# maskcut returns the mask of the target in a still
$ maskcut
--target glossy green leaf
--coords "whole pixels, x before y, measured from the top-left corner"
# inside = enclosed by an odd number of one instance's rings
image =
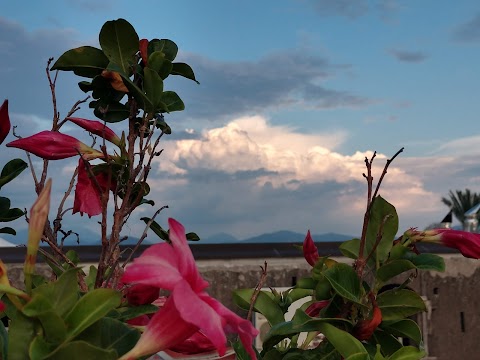
[[[108,360],[114,360],[118,358],[118,357],[114,349],[106,350],[92,345],[84,341],[75,341],[67,343],[63,345],[45,360],[66,360],[64,359],[73,360],[97,359]]]
[[[81,340],[105,350],[114,350],[120,356],[128,352],[132,348],[134,347],[140,337],[140,332],[121,321],[111,318],[105,317],[91,326],[79,336],[75,340]]]
[[[281,323],[285,321],[284,314],[279,305],[275,302],[271,296],[267,295],[267,291],[260,291],[256,300],[255,305],[253,309],[257,312],[261,313],[267,320],[272,326],[276,324]],[[243,309],[248,310],[250,307],[250,303],[254,290],[252,289],[238,289],[233,292],[233,300],[236,305]]]
[[[367,256],[372,250],[376,241],[378,233],[382,230],[382,234],[381,239],[375,251],[375,258],[381,263],[387,258],[393,245],[393,241],[398,230],[398,218],[395,207],[380,196],[377,196],[374,200],[370,215],[370,221],[367,230],[367,237],[364,254]]]
[[[238,360],[257,360],[255,359],[251,359],[250,355],[248,354],[241,341],[237,340],[238,341],[233,342],[232,346],[235,351],[235,359]],[[260,355],[256,349],[254,347],[254,350],[256,354],[256,358],[260,360],[262,359]]]
[[[352,325],[348,320],[339,318],[311,318],[299,309],[295,312],[294,319],[295,320],[278,323],[272,326],[271,328],[264,338],[264,348],[270,348],[277,344],[282,340],[293,336],[302,332],[320,331],[323,332],[323,325],[327,323],[335,323],[342,326],[351,327]],[[336,329],[334,325],[327,324],[333,327]],[[337,348],[340,353],[341,351]],[[331,343],[335,346],[335,344]]]
[[[426,354],[425,351],[417,349],[417,348],[410,346],[405,346],[398,350],[387,359],[390,360],[418,360],[423,359]]]
[[[89,266],[89,270],[87,276],[85,277],[85,281],[88,287],[89,291],[94,289],[94,287],[98,270],[97,269],[94,265]]]
[[[377,303],[382,313],[382,320],[393,320],[402,319],[426,310],[424,302],[420,296],[416,292],[405,289],[398,290],[394,289],[392,290],[386,291],[378,295],[377,299]]]
[[[378,343],[376,347],[376,352],[373,360],[385,360],[385,358],[382,354],[381,351],[381,347]]]
[[[411,338],[416,344],[420,344],[422,339],[422,335],[419,327],[417,323],[410,319],[405,319],[401,320],[389,320],[381,322],[381,328],[388,333],[398,337]]]
[[[1,214],[0,215],[0,222],[8,222],[12,221],[21,217],[25,214],[24,211],[18,208],[12,208],[7,211]]]
[[[15,306],[11,303],[9,299],[4,297],[3,301],[6,303],[6,309],[5,311],[7,315],[11,320],[9,326],[8,349],[8,360],[22,360],[29,359],[28,348],[36,334],[35,329],[36,321],[27,317],[18,311]]]
[[[73,308],[67,315],[65,319],[68,329],[67,338],[73,338],[79,334],[88,327],[105,316],[109,312],[120,305],[122,295],[117,290],[100,288],[87,293],[77,302]]]
[[[440,256],[435,254],[426,253],[422,254],[418,254],[410,253],[407,258],[419,269],[424,270],[431,270],[435,271],[444,272],[445,270],[445,263],[444,259]]]
[[[68,51],[61,55],[59,59],[54,64],[51,70],[73,71],[76,75],[91,78],[93,78],[98,75],[107,67],[109,60],[102,50],[89,46],[82,46]]]
[[[158,307],[154,305],[150,304],[143,305],[132,307],[124,307],[116,309],[116,313],[115,316],[111,316],[118,320],[125,321],[143,315],[148,314],[152,314],[158,311]]]
[[[325,278],[322,280],[318,281],[318,282],[315,289],[315,299],[318,300],[326,300],[331,298],[332,296],[332,286],[329,281]]]
[[[95,116],[103,121],[110,123],[114,123],[119,122],[128,118],[130,114],[130,112],[126,105],[116,101],[109,101],[105,99],[100,99],[94,102],[94,112]]]
[[[307,289],[311,289],[311,290],[315,289],[317,282],[313,278],[309,277],[305,277],[298,279],[298,280],[295,286],[296,288]]]
[[[377,271],[376,277],[381,281],[385,282],[402,273],[417,268],[411,261],[400,259],[402,260],[396,260],[390,261],[381,266]]]
[[[0,177],[0,188],[4,185],[16,178],[19,174],[23,172],[28,166],[26,162],[22,160],[17,158],[17,159],[10,160],[7,164],[5,164],[1,172]]]
[[[357,353],[359,354],[354,354],[345,359],[346,360],[369,360],[370,358],[368,354],[369,353]]]
[[[152,104],[152,108],[144,109],[150,112],[163,112],[167,109],[162,109],[163,93],[163,81],[157,72],[147,67],[144,70],[144,87],[146,95]]]
[[[29,353],[29,359],[36,360],[42,360],[47,358],[58,346],[58,344],[54,344],[50,343],[44,338],[42,334],[38,334],[33,340],[30,345],[28,349]]]
[[[384,356],[388,356],[392,354],[402,347],[403,346],[395,337],[390,334],[380,330],[376,330],[373,335],[373,340],[378,344],[381,346],[381,351]]]
[[[324,272],[324,275],[330,283],[337,294],[344,298],[359,304],[361,304],[360,294],[361,295],[360,281],[354,269],[350,266],[346,264],[342,263],[337,263],[329,269]]]
[[[185,106],[183,102],[176,92],[170,91],[164,91],[162,95],[161,99],[166,106],[167,106],[168,112],[181,111],[185,110]]]
[[[184,63],[173,63],[172,65],[172,69],[171,74],[174,75],[179,75],[194,81],[198,84],[200,84],[196,79],[194,73],[192,69],[188,64]]]
[[[119,66],[124,75],[130,76],[131,69],[135,63],[135,55],[139,50],[139,38],[133,26],[127,21],[123,19],[117,19],[119,20],[107,21],[102,27],[99,36],[100,45],[104,53],[110,61]]]
[[[396,243],[391,249],[389,259],[391,260],[395,260],[403,258],[408,251],[409,253],[409,249],[407,247],[400,243]]]
[[[173,61],[177,55],[178,51],[178,47],[175,42],[172,41],[168,39],[163,39],[160,41],[163,41],[163,46],[162,51],[165,55],[165,58],[169,60],[169,61]]]
[[[50,301],[53,309],[62,317],[73,308],[79,298],[78,291],[78,284],[77,282],[79,269],[71,268],[63,273],[55,282],[50,282],[34,289],[33,293],[34,297],[37,293]],[[30,316],[36,316],[32,312]]]
[[[166,58],[163,51],[156,51],[150,55],[148,61],[148,67],[157,72],[162,79],[166,79],[169,75],[173,67],[172,62]]]
[[[300,299],[302,299],[306,297],[310,297],[313,295],[313,291],[308,289],[293,288],[288,291],[286,295],[287,296],[289,297],[292,303]]]
[[[342,356],[347,359],[351,356],[367,355],[368,360],[368,355],[367,351],[361,342],[349,333],[336,327],[330,323],[326,322],[320,324],[319,329]],[[364,359],[362,358],[354,358],[357,359]]]
[[[339,249],[344,256],[354,259],[357,259],[358,257],[360,245],[360,239],[354,238],[356,239],[349,240],[342,243],[339,247]]]

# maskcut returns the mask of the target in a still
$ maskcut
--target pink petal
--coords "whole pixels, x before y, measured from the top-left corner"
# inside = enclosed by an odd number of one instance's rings
[[[199,292],[209,286],[209,283],[203,279],[199,273],[192,253],[187,241],[183,225],[171,218],[168,219],[170,232],[169,235],[178,258],[178,264],[179,270],[187,281],[189,282],[194,291]]]
[[[175,346],[168,349],[177,353],[188,354],[197,354],[207,352],[215,351],[215,347],[209,339],[199,331],[198,331],[183,342]]]
[[[225,328],[227,332],[232,333],[237,333],[245,349],[250,356],[252,360],[256,359],[256,355],[253,349],[253,342],[255,338],[259,333],[257,329],[253,326],[251,322],[247,320],[242,318],[227,308],[217,300],[205,294],[205,296],[202,296],[203,300],[210,304],[215,311],[221,316],[222,316],[226,323]]]
[[[182,282],[175,287],[171,295],[175,302],[175,306],[185,321],[189,321],[197,327],[198,327],[203,334],[208,337],[217,350],[222,357],[225,353],[226,349],[226,337],[223,328],[224,322],[220,315],[204,300],[210,298],[208,294],[205,293],[201,294],[201,297],[192,290],[187,282]]]
[[[142,284],[135,284],[127,289],[125,295],[129,304],[135,306],[147,304],[150,304],[156,300],[159,296],[159,288],[155,286],[148,285]]]
[[[172,296],[166,302],[164,306],[158,310],[156,314],[151,319],[144,332],[135,346],[126,354],[119,359],[124,360],[136,359],[142,356],[153,354],[181,343],[198,331],[198,327],[189,322],[184,320],[184,318],[177,309]]]
[[[115,132],[108,127],[103,123],[99,121],[95,120],[89,120],[81,118],[69,117],[67,119],[86,130],[105,139],[117,145],[121,144],[120,143],[120,139],[115,133]]]

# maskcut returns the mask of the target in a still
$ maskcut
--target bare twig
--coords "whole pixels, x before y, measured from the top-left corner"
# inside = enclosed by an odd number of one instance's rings
[[[257,284],[250,300],[250,305],[249,310],[247,315],[247,319],[250,320],[252,315],[253,309],[255,305],[257,299],[260,292],[263,287],[266,280],[267,272],[267,263],[265,260],[264,265],[264,267],[260,267],[262,271],[262,274],[258,283]]]

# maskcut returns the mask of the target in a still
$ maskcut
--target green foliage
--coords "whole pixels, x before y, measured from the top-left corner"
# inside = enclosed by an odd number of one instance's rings
[[[185,110],[185,105],[176,92],[172,91],[164,91],[163,81],[170,75],[178,75],[197,82],[192,68],[187,64],[173,62],[178,52],[178,47],[174,42],[168,39],[153,39],[148,42],[147,62],[140,61],[139,50],[139,37],[132,25],[124,19],[119,19],[106,22],[100,31],[99,40],[101,49],[85,46],[67,51],[52,66],[52,70],[72,71],[77,75],[92,78],[91,82],[83,81],[78,84],[83,92],[92,92],[93,101],[89,104],[97,117],[108,122],[118,122],[128,118],[131,114],[129,105],[125,102],[121,102],[126,93],[129,101],[133,98],[136,102],[138,109],[143,109],[150,119],[157,113],[166,113]]]
[[[465,189],[464,191],[460,190],[456,190],[454,193],[451,189],[449,192],[448,197],[442,197],[442,202],[450,208],[451,208],[453,213],[458,220],[463,223],[465,219],[465,212],[472,208],[474,206],[480,203],[480,194],[475,192],[471,192],[470,189]]]

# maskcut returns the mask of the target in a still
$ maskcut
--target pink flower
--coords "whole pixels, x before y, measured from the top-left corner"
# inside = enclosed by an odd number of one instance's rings
[[[459,250],[462,254],[464,256],[469,258],[480,259],[480,234],[450,229],[435,229],[423,231],[418,231],[414,229],[411,229],[404,233],[414,242],[432,242],[441,244],[445,246]]]
[[[186,354],[196,354],[214,351],[215,347],[209,339],[204,335],[198,331],[184,341],[182,343],[168,349],[177,353]]]
[[[102,201],[101,199],[102,193],[106,193],[107,197],[111,188],[115,188],[115,186],[108,187],[108,182],[109,180],[107,175],[103,173],[96,175],[95,178],[98,186],[90,175],[86,168],[84,160],[80,157],[78,167],[78,173],[77,182],[75,190],[74,204],[72,214],[79,212],[83,217],[83,213],[87,213],[89,217],[97,215],[102,212]]]
[[[307,262],[312,266],[314,266],[319,257],[318,250],[315,244],[314,243],[310,233],[310,230],[308,230],[306,237],[303,244],[303,250],[304,256]]]
[[[0,107],[0,144],[3,143],[3,142],[10,131],[11,125],[8,112],[8,100],[5,100],[1,106]]]
[[[67,119],[91,133],[101,137],[110,142],[118,146],[120,146],[121,139],[115,134],[113,130],[112,130],[103,123],[99,121],[73,117],[66,118]]]
[[[198,331],[202,332],[212,343],[221,356],[226,352],[226,338],[225,331],[237,333],[250,356],[255,360],[255,354],[252,347],[253,339],[259,333],[249,321],[241,318],[206,293],[205,289],[209,284],[199,274],[196,264],[186,239],[184,227],[174,219],[169,219],[171,245],[166,243],[153,245],[149,248],[127,268],[121,280],[124,283],[133,283],[151,285],[161,289],[170,290],[170,295],[164,304],[151,319],[145,331],[133,349],[122,357],[123,360],[133,359],[173,347],[183,342]]]
[[[29,152],[44,159],[51,160],[63,159],[75,156],[81,154],[86,160],[103,157],[102,153],[88,146],[77,139],[68,135],[53,131],[43,131],[29,137],[18,139],[7,144],[7,147],[15,147]]]

